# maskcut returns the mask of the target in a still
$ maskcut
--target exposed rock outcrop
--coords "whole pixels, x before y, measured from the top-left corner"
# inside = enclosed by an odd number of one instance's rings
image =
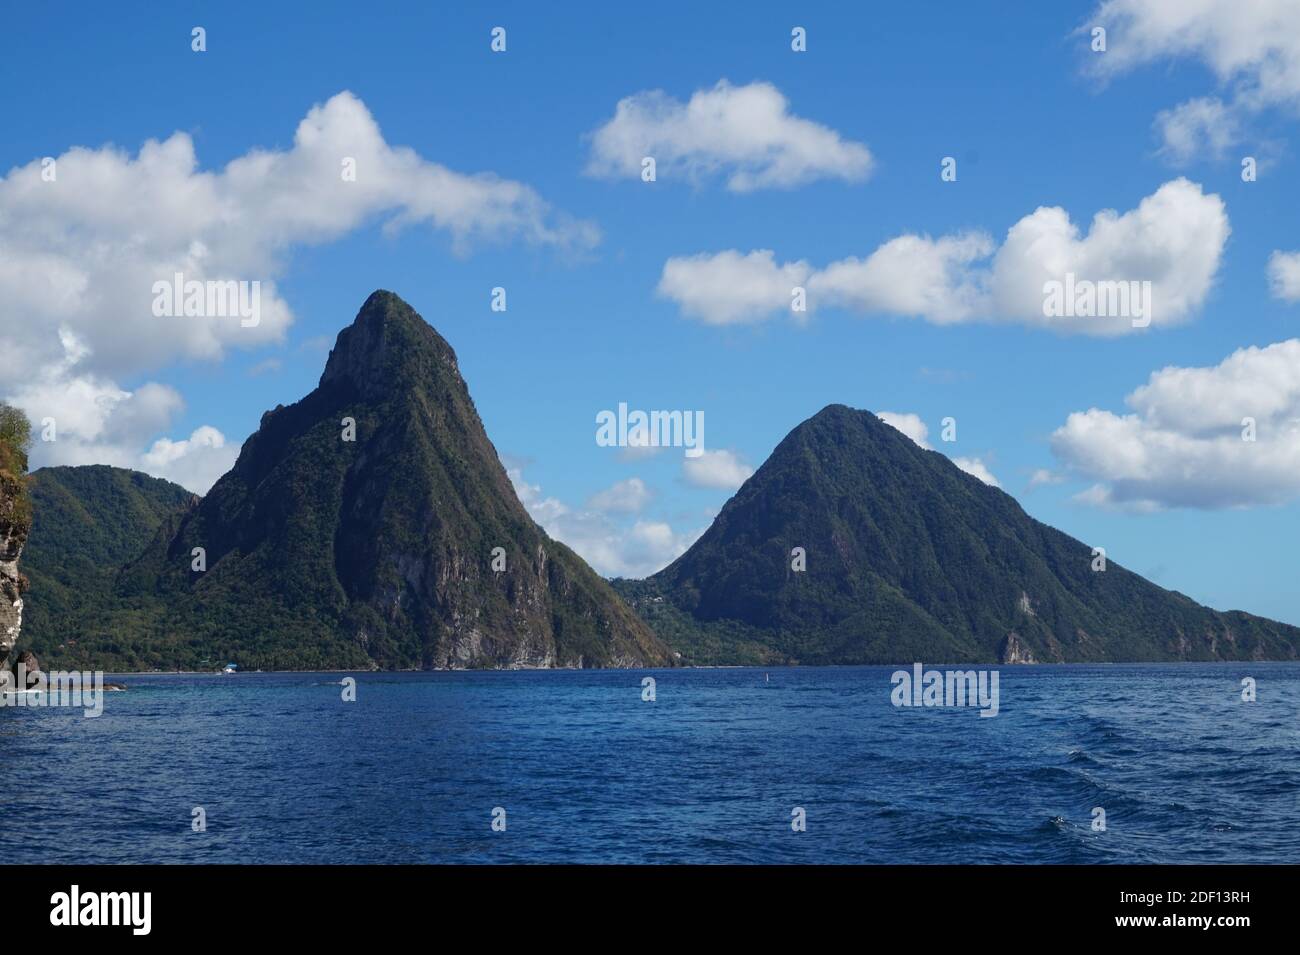
[[[1024,643],[1016,632],[1012,631],[1008,634],[1001,650],[1001,664],[1033,664],[1038,662],[1030,648]]]
[[[35,686],[40,680],[42,673],[40,664],[35,654],[29,650],[24,650],[19,654],[15,663],[15,673],[21,674],[22,679],[18,681],[20,690]]]
[[[21,631],[23,610],[23,595],[27,588],[27,579],[19,572],[18,562],[29,533],[31,520],[29,502],[23,476],[5,468],[0,463],[0,661],[6,666]]]

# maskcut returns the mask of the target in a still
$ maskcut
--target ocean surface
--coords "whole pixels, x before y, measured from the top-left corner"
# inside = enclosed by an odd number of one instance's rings
[[[894,707],[890,667],[356,674],[356,702],[342,701],[341,673],[115,676],[129,691],[109,694],[97,720],[68,709],[0,709],[0,811],[7,823],[6,861],[93,863],[1103,863],[1300,862],[1300,663],[1000,667],[999,715],[982,719],[977,708]],[[1257,701],[1241,701],[1243,677],[1257,680]],[[642,701],[644,676],[656,679],[654,702]],[[1105,809],[1106,831],[1093,831],[1093,807]],[[196,806],[205,811],[206,832],[191,831]],[[796,806],[806,813],[806,831],[791,830]],[[504,809],[505,831],[491,828],[496,808]]]

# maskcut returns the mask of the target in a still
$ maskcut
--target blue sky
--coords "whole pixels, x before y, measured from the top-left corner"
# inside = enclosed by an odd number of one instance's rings
[[[1127,398],[1160,369],[1213,369],[1239,349],[1288,342],[1300,318],[1294,287],[1270,278],[1270,257],[1298,249],[1294,152],[1300,96],[1283,65],[1300,74],[1300,44],[1286,39],[1271,3],[1244,27],[1228,5],[1209,4],[1190,42],[1158,2],[837,5],[745,4],[744,9],[668,3],[632,10],[600,5],[479,4],[470,9],[315,3],[309,16],[265,4],[172,4],[166,10],[86,5],[73,16],[33,4],[9,9],[0,42],[0,171],[0,291],[5,256],[50,270],[7,280],[49,290],[35,312],[9,294],[0,329],[25,344],[0,363],[0,394],[37,413],[56,399],[98,402],[88,422],[66,409],[64,437],[36,451],[36,462],[107,460],[195,483],[231,455],[269,407],[296,400],[314,387],[332,340],[374,288],[396,290],[453,344],[485,425],[536,517],[606,573],[654,571],[699,533],[732,491],[691,477],[678,450],[637,458],[595,445],[595,414],[612,407],[703,410],[708,447],[755,468],[788,431],[829,402],[919,416],[930,444],[955,458],[976,459],[1034,516],[1108,552],[1113,560],[1220,609],[1239,608],[1300,624],[1289,551],[1300,526],[1300,475],[1287,484],[1300,371],[1281,350],[1227,375],[1170,377],[1137,425],[1138,439],[1160,449],[1137,476],[1106,460],[1110,432],[1063,431],[1071,415],[1098,408],[1119,437]],[[188,135],[202,176],[256,150],[289,151],[307,111],[348,90],[387,144],[462,175],[489,173],[532,190],[548,229],[595,226],[600,241],[578,249],[515,223],[484,238],[431,219],[387,229],[408,185],[390,180],[384,202],[318,234],[300,222],[289,239],[239,246],[235,234],[276,235],[275,216],[232,200],[225,261],[246,264],[236,277],[271,281],[286,311],[282,338],[228,335],[206,354],[191,341],[160,342],[136,302],[81,286],[46,255],[68,235],[112,277],[117,249],[181,243],[196,224],[159,196],[158,176],[91,184],[69,149],[117,147],[131,163],[147,140]],[[1191,300],[1145,331],[1102,336],[1018,318],[996,291],[967,318],[908,314],[872,299],[825,295],[803,321],[760,304],[730,324],[709,320],[660,290],[669,260],[771,249],[773,264],[807,262],[809,275],[902,237],[982,235],[995,251],[1012,227],[1042,207],[1061,207],[1083,238],[1101,209],[1126,214],[1182,176],[1196,189],[1179,199],[1209,214],[1136,226],[1095,257],[1187,293]],[[765,158],[677,140],[681,161],[661,163],[657,182],[590,172],[601,130],[624,99],[657,90],[680,105],[723,82],[731,92],[769,83],[804,127],[870,151],[869,173],[814,156],[793,181],[740,192],[727,186],[736,169],[764,168]],[[1258,445],[1228,444],[1225,425],[1198,405],[1262,418]],[[59,202],[23,190],[45,157],[60,157]],[[80,346],[72,363],[57,306],[71,283]],[[178,445],[206,426],[224,436],[221,450]],[[89,211],[97,200],[133,206],[123,221]],[[1085,29],[1108,24],[1108,51],[1095,54]],[[1222,202],[1223,234],[1207,235],[1215,196]],[[1258,158],[1258,181],[1242,182],[1240,157]],[[958,419],[958,441],[938,440],[944,416]],[[790,50],[791,27],[807,28],[807,52]],[[489,50],[492,27],[507,29],[506,53]],[[507,288],[508,311],[489,310],[494,286]],[[940,181],[942,157],[957,159],[957,182]],[[1196,126],[1193,104],[1209,102],[1214,122]],[[206,28],[207,52],[191,51],[192,27]]]

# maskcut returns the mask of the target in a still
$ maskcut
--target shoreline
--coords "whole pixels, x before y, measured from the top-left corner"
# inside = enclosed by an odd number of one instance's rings
[[[734,670],[748,669],[771,672],[797,670],[811,671],[850,668],[912,667],[917,661],[901,662],[800,665],[778,664],[683,665],[674,667],[637,667],[583,668],[571,667],[449,668],[355,669],[283,669],[249,670],[230,674],[209,670],[189,670],[101,671],[106,676],[246,676],[258,674],[347,674],[452,673],[559,672],[629,672],[695,670]],[[1149,661],[1104,661],[1033,663],[989,663],[947,662],[925,663],[928,667],[973,669],[984,668],[1036,669],[1055,667],[1111,667],[1207,665],[1226,666],[1272,664],[1300,664],[1300,659],[1285,660]]]

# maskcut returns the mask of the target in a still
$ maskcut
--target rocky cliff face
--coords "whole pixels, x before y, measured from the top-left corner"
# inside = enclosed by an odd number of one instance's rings
[[[1001,652],[1001,662],[1005,664],[1033,664],[1037,662],[1031,650],[1025,645],[1016,632],[1012,631],[1008,635]]]
[[[27,585],[26,578],[18,571],[18,562],[29,533],[31,521],[30,505],[23,476],[0,466],[0,663],[6,665],[21,632],[23,609],[23,595]]]

